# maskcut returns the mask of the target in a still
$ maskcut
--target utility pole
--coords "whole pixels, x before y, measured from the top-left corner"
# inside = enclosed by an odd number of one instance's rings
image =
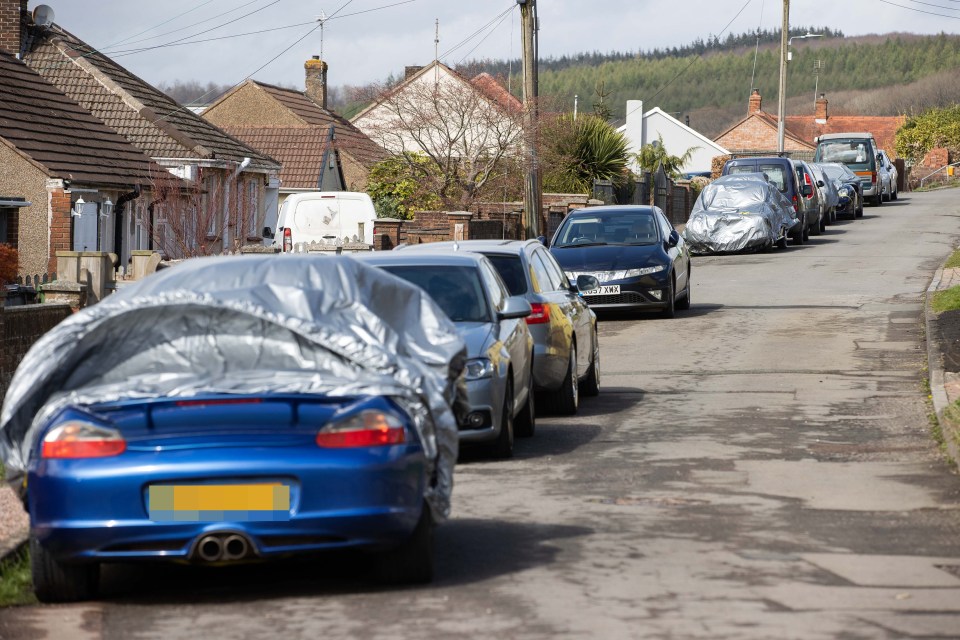
[[[540,170],[537,146],[538,112],[538,83],[537,28],[536,0],[516,0],[521,10],[522,25],[523,63],[524,138],[525,142],[524,219],[526,238],[536,238],[541,235],[539,222],[542,205]]]
[[[784,153],[785,137],[785,113],[787,58],[788,44],[789,18],[789,0],[783,0],[783,10],[781,44],[781,50],[778,105],[778,153]]]

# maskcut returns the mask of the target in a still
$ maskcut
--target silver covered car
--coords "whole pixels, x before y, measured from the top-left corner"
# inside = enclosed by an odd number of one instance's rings
[[[796,213],[792,205],[775,185],[766,180],[761,173],[725,175],[706,186],[698,197],[684,231],[684,237],[693,253],[737,252],[747,249],[764,249],[775,245],[786,247],[786,234],[797,222]]]
[[[533,433],[535,421],[533,390],[533,339],[524,319],[531,314],[531,306],[524,298],[510,295],[504,283],[490,262],[482,255],[468,252],[452,253],[390,251],[356,255],[356,258],[384,270],[425,290],[452,321],[467,347],[466,382],[469,409],[458,416],[460,442],[484,443],[495,457],[512,457],[515,429],[522,433]]]
[[[397,250],[441,252],[468,251],[482,254],[488,258],[504,281],[511,295],[522,296],[531,304],[532,312],[526,321],[534,340],[533,374],[538,403],[552,413],[571,415],[577,413],[580,394],[593,397],[600,392],[600,355],[596,314],[585,302],[576,286],[571,284],[556,260],[542,244],[535,240],[468,240],[459,242],[443,242],[401,246]],[[517,435],[533,435],[519,431]]]

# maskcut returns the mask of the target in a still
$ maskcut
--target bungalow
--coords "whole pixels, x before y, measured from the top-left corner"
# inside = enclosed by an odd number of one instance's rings
[[[644,145],[651,144],[662,139],[665,147],[670,155],[682,155],[689,149],[693,149],[690,159],[683,168],[683,172],[710,172],[713,157],[730,154],[725,148],[656,107],[648,111],[643,112],[643,102],[639,100],[628,100],[626,110],[626,123],[618,129],[628,139],[628,149],[631,155],[637,154]]]
[[[246,145],[180,105],[166,95],[58,25],[35,24],[26,10],[27,0],[0,0],[0,15],[19,13],[21,20],[0,22],[4,39],[17,48],[22,61],[168,171],[169,178],[155,177],[152,201],[138,201],[137,216],[151,232],[148,237],[136,237],[134,225],[124,225],[116,234],[120,259],[125,260],[133,248],[155,248],[169,255],[184,256],[220,252],[248,242],[260,242],[268,189],[281,168],[278,162]],[[184,194],[179,178],[187,181],[191,188]]]
[[[318,190],[324,153],[327,149],[329,129],[334,128],[334,145],[340,157],[347,191],[365,191],[371,168],[386,157],[386,152],[351,123],[327,108],[327,64],[316,56],[305,62],[305,91],[279,87],[253,80],[247,80],[230,91],[204,110],[203,117],[238,139],[281,162],[279,193],[280,205],[289,194]]]
[[[115,252],[120,243],[119,234],[129,228],[134,237],[144,237],[145,231],[132,213],[139,204],[153,199],[152,187],[155,176],[167,173],[125,139],[16,58],[10,51],[0,48],[0,241],[18,248],[20,276],[29,276],[55,272],[57,251],[94,251]],[[10,41],[0,41],[1,47]]]

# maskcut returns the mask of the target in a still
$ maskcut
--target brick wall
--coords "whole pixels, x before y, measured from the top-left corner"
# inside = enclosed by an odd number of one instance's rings
[[[0,47],[13,55],[19,55],[21,42],[21,15],[27,11],[27,0],[0,0]]]
[[[15,371],[28,350],[39,338],[63,320],[70,316],[72,312],[67,304],[38,304],[12,307],[0,307],[0,397],[4,396]]]
[[[50,227],[50,239],[49,258],[47,268],[47,273],[53,273],[57,271],[56,251],[72,251],[72,239],[71,194],[65,193],[63,189],[53,189],[50,193],[50,210],[51,214]]]
[[[735,128],[716,140],[718,144],[732,151],[749,150],[776,150],[778,146],[777,142],[777,130],[759,117],[753,117],[748,119]],[[784,148],[788,151],[798,151],[809,150],[809,146],[804,146],[785,136]]]

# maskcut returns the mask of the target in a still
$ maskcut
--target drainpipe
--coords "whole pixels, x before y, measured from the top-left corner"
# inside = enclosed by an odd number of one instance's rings
[[[117,254],[121,261],[123,260],[123,231],[124,227],[123,222],[123,214],[126,203],[137,198],[141,195],[141,187],[138,183],[133,191],[120,195],[114,208],[114,220],[115,224],[114,233],[115,238],[114,246]]]
[[[231,186],[241,172],[250,165],[251,161],[250,157],[244,157],[227,181],[224,187],[224,201],[223,205],[224,227],[224,234],[222,252],[226,252],[229,249],[231,241],[230,234],[230,192]]]

